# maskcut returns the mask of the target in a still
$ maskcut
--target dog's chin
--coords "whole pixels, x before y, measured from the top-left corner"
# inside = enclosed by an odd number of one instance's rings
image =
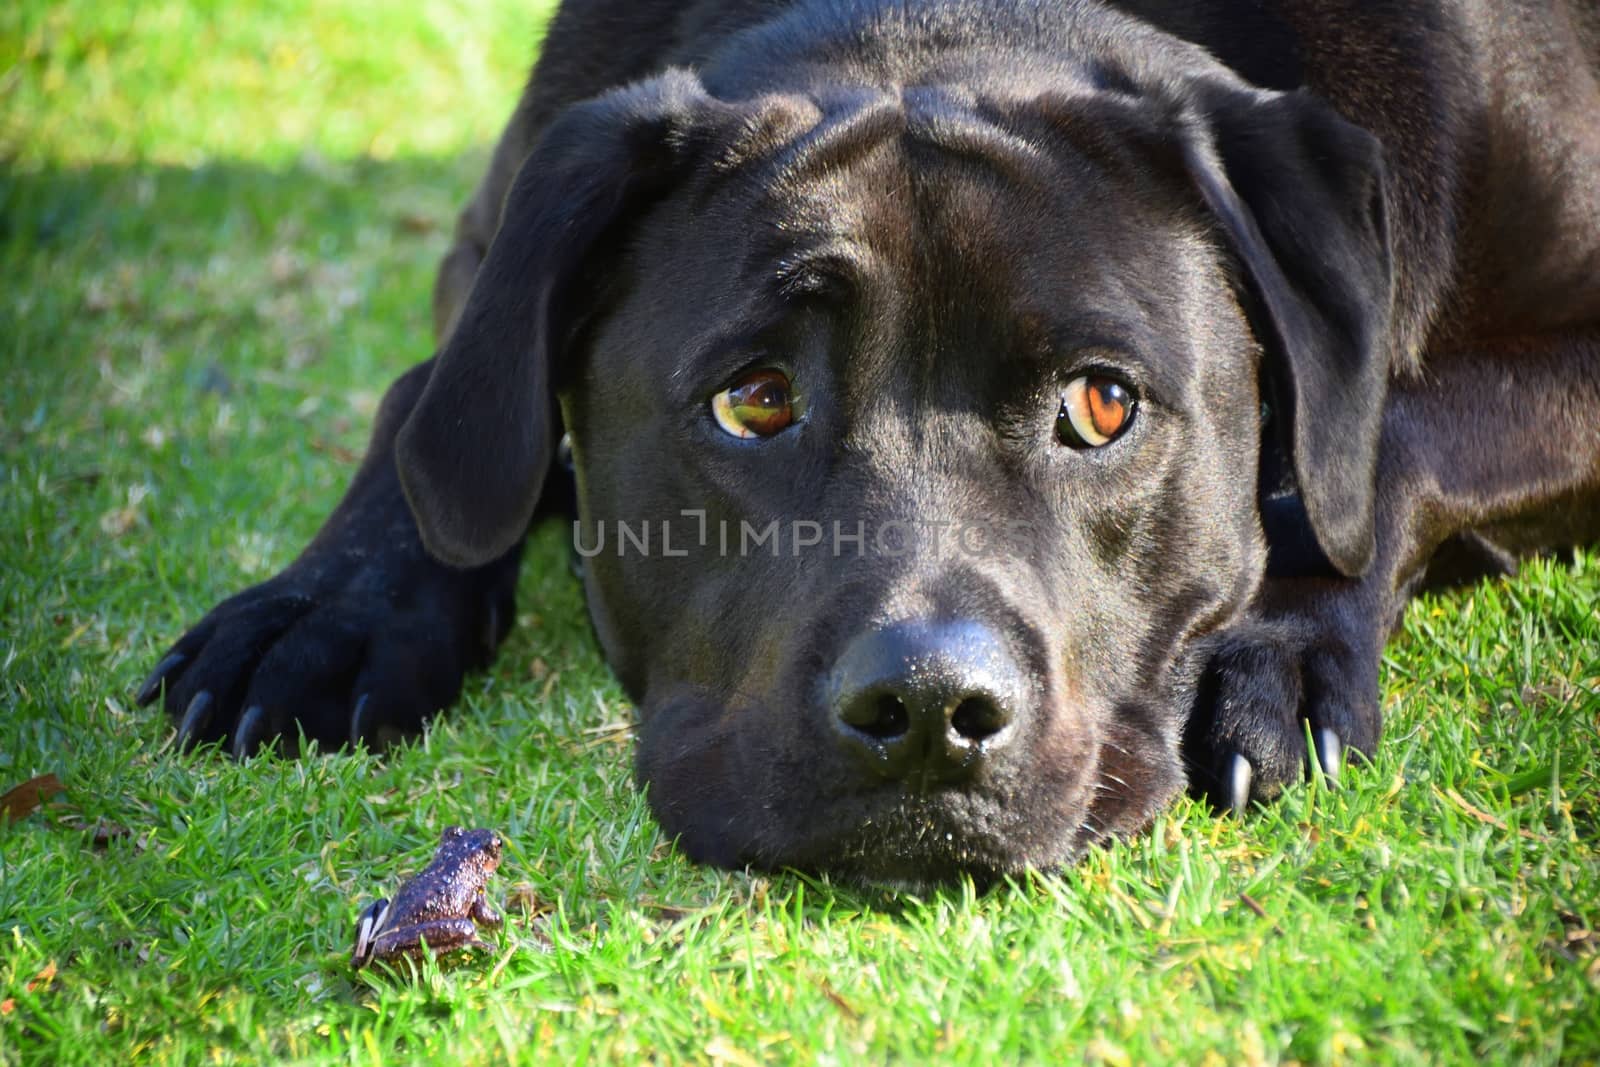
[[[889,786],[868,793],[827,798],[799,797],[747,807],[740,817],[728,818],[729,807],[707,803],[703,794],[691,803],[676,803],[663,791],[652,789],[651,798],[663,827],[689,859],[718,866],[773,871],[791,869],[826,875],[844,883],[920,891],[970,879],[980,890],[1003,880],[1068,866],[1106,833],[1081,804],[1068,803],[1045,812],[1033,807],[1031,819],[1019,820],[1006,807],[953,789],[913,795]]]
[[[842,881],[912,891],[924,891],[970,879],[980,890],[1008,878],[1022,878],[1030,872],[1061,867],[1076,859],[1080,851],[1074,824],[1063,818],[1060,832],[1030,833],[1027,840],[1019,840],[1001,830],[991,829],[991,821],[974,817],[970,797],[933,795],[900,797],[870,808],[871,813],[847,826],[836,825],[816,843],[796,842],[790,859],[781,865],[822,871]]]

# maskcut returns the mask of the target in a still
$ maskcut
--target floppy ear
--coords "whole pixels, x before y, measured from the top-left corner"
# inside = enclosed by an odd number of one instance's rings
[[[556,118],[529,155],[507,194],[501,224],[479,269],[456,328],[437,360],[422,394],[395,441],[399,475],[426,548],[440,560],[460,568],[483,564],[503,554],[524,535],[535,509],[553,451],[552,367],[573,322],[574,283],[587,253],[625,215],[670,183],[688,153],[696,116],[713,103],[693,74],[672,70],[660,77],[573,106]]]
[[[1274,411],[1263,440],[1263,518],[1270,546],[1269,572],[1318,571],[1353,576],[1363,573],[1373,554],[1377,448],[1390,368],[1394,283],[1385,206],[1385,172],[1380,142],[1307,92],[1267,93],[1216,85],[1198,96],[1199,112],[1184,139],[1185,164],[1241,263],[1255,332],[1264,346],[1266,395]]]

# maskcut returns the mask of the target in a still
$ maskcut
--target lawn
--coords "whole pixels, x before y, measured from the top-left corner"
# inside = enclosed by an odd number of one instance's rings
[[[0,792],[48,773],[65,789],[0,830],[0,1063],[599,1060],[814,1061],[1595,1062],[1600,1048],[1600,555],[1528,566],[1521,577],[1414,603],[1384,668],[1389,744],[1337,792],[1309,785],[1241,823],[1184,801],[1138,838],[1093,854],[1075,869],[976,894],[968,885],[921,897],[858,890],[800,874],[756,875],[693,868],[664,840],[630,782],[630,709],[593,647],[558,529],[537,535],[519,596],[520,623],[497,663],[421,741],[388,754],[238,763],[216,755],[178,756],[162,717],[133,707],[130,693],[170,641],[220,597],[274,574],[308,539],[350,475],[384,383],[428,352],[431,273],[537,47],[544,5],[460,0],[104,4],[21,1],[0,8]],[[425,861],[450,823],[498,827],[511,843],[491,890],[511,916],[491,955],[465,967],[357,980],[346,965],[355,913]]]

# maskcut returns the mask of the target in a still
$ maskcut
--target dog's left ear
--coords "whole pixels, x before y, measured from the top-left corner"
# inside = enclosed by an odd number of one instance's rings
[[[552,374],[573,321],[582,266],[605,234],[678,175],[700,132],[699,120],[717,105],[691,73],[678,70],[570,107],[553,121],[521,168],[507,195],[502,221],[476,277],[458,323],[396,441],[396,460],[403,487],[427,550],[442,561],[461,568],[479,565],[501,556],[523,536],[534,512],[553,452]]]
[[[1385,204],[1385,172],[1380,142],[1307,92],[1269,93],[1217,85],[1199,93],[1183,139],[1186,166],[1242,266],[1253,323],[1265,350],[1264,380],[1280,426],[1280,443],[1264,439],[1262,448],[1284,447],[1298,487],[1299,504],[1265,517],[1274,556],[1320,556],[1339,574],[1356,577],[1369,565],[1374,549],[1375,476],[1380,428],[1391,363],[1394,282]]]

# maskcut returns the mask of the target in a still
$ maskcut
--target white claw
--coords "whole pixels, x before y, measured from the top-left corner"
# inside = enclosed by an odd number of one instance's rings
[[[1230,762],[1228,772],[1228,791],[1231,810],[1236,813],[1243,813],[1248,803],[1253,776],[1253,768],[1248,759],[1241,754],[1235,754]]]
[[[362,912],[358,919],[355,945],[351,963],[358,969],[369,961],[372,943],[381,931],[390,911],[390,902],[386,899],[379,899]]]
[[[1343,761],[1342,744],[1334,731],[1328,728],[1317,728],[1313,733],[1317,760],[1324,775],[1329,784],[1338,785]]]

